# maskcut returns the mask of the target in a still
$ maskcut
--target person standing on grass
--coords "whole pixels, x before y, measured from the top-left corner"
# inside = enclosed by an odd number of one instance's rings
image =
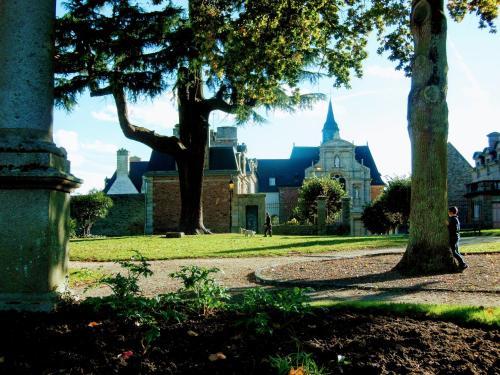
[[[459,251],[460,227],[460,222],[458,218],[458,209],[455,205],[448,208],[448,214],[449,218],[448,221],[449,243],[453,256],[458,260],[459,266],[461,270],[468,268],[468,266]]]
[[[265,223],[264,234],[264,238],[265,236],[266,238],[268,233],[271,238],[272,236],[272,227],[271,218],[268,212],[266,212]]]

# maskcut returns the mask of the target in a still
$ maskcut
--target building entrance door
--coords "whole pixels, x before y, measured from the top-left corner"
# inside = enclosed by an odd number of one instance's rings
[[[248,205],[250,206],[246,206],[246,229],[252,230],[256,232],[258,232],[258,206],[256,205]]]
[[[492,204],[492,224],[493,228],[500,228],[500,203],[497,202]]]

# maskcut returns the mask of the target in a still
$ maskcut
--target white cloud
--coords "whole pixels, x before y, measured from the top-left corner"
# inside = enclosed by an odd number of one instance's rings
[[[401,71],[397,71],[392,67],[384,67],[377,65],[371,65],[365,68],[366,75],[379,78],[390,79],[400,80],[405,78],[404,73]]]
[[[158,131],[163,131],[172,129],[175,124],[178,123],[178,112],[175,103],[171,94],[167,94],[153,101],[137,103],[128,105],[129,111],[129,117],[131,122],[139,126],[143,126]],[[91,114],[93,118],[100,121],[118,123],[118,118],[116,108],[114,105],[106,105],[106,106],[97,111],[92,111]]]
[[[79,166],[85,164],[85,158],[81,151],[81,146],[78,137],[78,133],[74,131],[69,131],[62,129],[57,131],[54,135],[54,139],[56,144],[66,149],[69,159],[73,166]]]
[[[96,152],[101,153],[110,153],[114,154],[117,150],[118,148],[116,145],[112,144],[105,143],[99,140],[95,140],[93,143],[83,144],[81,145],[82,149]]]
[[[92,111],[91,114],[92,117],[100,121],[117,123],[118,121],[116,107],[112,105],[108,105],[102,109],[98,111]]]

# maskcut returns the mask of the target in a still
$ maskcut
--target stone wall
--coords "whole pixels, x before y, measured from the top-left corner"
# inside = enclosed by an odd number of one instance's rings
[[[95,235],[116,236],[139,235],[144,234],[145,214],[145,198],[143,194],[128,194],[124,195],[113,195],[109,196],[113,201],[113,206],[106,217],[97,221],[90,232]]]

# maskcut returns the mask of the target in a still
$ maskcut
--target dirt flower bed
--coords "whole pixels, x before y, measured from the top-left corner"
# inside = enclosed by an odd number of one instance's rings
[[[80,306],[72,306],[56,313],[48,314],[36,314],[5,312],[0,313],[0,374],[277,374],[276,369],[271,366],[271,357],[285,356],[300,351],[310,354],[317,364],[325,368],[325,373],[368,374],[497,374],[500,367],[499,329],[467,327],[448,322],[429,320],[419,317],[401,317],[390,315],[363,313],[346,310],[316,310],[300,319],[293,319],[276,326],[272,335],[258,335],[238,324],[241,316],[234,313],[221,313],[207,317],[194,318],[182,323],[161,325],[161,337],[151,347],[144,347],[142,328],[114,317],[112,313],[96,313],[91,309]]]
[[[466,260],[470,267],[463,272],[450,274],[415,277],[406,277],[391,269],[401,260],[401,255],[379,255],[320,261],[308,262],[298,262],[262,269],[257,275],[270,282],[276,282],[295,283],[304,286],[329,286],[389,289],[428,290],[463,292],[475,292],[500,293],[500,275],[498,271],[500,264],[500,253],[466,255]]]

